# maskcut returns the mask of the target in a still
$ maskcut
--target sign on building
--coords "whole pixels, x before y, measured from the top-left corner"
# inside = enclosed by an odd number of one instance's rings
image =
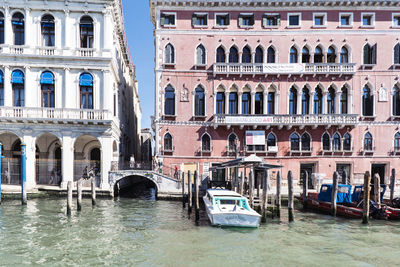
[[[265,132],[263,131],[246,131],[246,145],[265,145]]]

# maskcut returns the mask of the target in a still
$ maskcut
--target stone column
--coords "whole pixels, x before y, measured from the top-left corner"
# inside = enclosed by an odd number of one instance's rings
[[[297,93],[297,105],[296,114],[301,114],[302,112],[301,113],[302,105],[302,94],[301,90],[298,90]]]
[[[36,138],[32,137],[32,131],[26,131],[24,134],[22,142],[23,141],[26,145],[26,182],[27,190],[33,189],[36,183],[36,167],[35,148],[35,144]]]
[[[277,90],[275,93],[274,106],[274,114],[279,114],[280,112],[280,94]]]
[[[27,107],[32,107],[36,106],[35,103],[35,98],[37,97],[37,93],[35,93],[37,89],[36,84],[38,84],[38,82],[33,80],[35,79],[34,78],[31,72],[31,69],[28,65],[26,68],[25,66],[24,93],[24,102],[25,100],[24,106]]]
[[[250,100],[251,104],[251,114],[255,114],[255,92],[252,92],[250,93],[251,97],[251,102]]]
[[[73,181],[74,171],[74,144],[75,138],[71,137],[69,133],[68,135],[64,135],[62,138],[62,180],[61,187],[65,189],[67,186],[68,181]]]
[[[269,92],[265,91],[263,93],[263,114],[268,114],[268,93]]]
[[[314,102],[315,92],[310,92],[310,114],[314,114]]]
[[[30,9],[29,8],[25,8],[25,26],[25,37],[24,44],[26,45],[30,43],[35,43],[34,40],[34,32],[33,21],[31,15]]]
[[[8,106],[9,107],[13,106],[13,96],[11,80],[11,71],[9,67],[7,65],[4,69],[4,106]]]
[[[322,93],[322,114],[327,114],[327,93],[328,92],[324,91]]]
[[[225,114],[229,114],[229,92],[225,92]]]
[[[13,45],[14,44],[12,26],[11,19],[11,15],[8,7],[6,7],[4,16],[5,16],[4,20],[5,26],[4,32],[5,36],[5,44]]]
[[[101,179],[100,188],[103,189],[109,189],[109,171],[111,171],[112,151],[112,140],[111,136],[103,136],[99,138],[99,139],[101,146]]]
[[[242,92],[238,92],[238,114],[242,114],[243,113],[242,106],[242,97],[243,93]]]
[[[340,109],[340,104],[341,92],[339,91],[335,93],[335,114],[341,114]]]

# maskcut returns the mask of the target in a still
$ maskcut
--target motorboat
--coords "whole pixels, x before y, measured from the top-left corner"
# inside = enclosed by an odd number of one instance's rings
[[[210,221],[212,225],[217,226],[224,226],[247,227],[259,227],[261,215],[259,214],[251,208],[246,197],[244,197],[236,192],[224,189],[208,189],[205,196],[202,198],[205,204],[205,208]]]

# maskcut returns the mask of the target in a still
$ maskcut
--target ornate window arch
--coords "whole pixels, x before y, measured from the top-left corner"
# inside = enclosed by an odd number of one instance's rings
[[[311,137],[309,133],[305,132],[301,135],[301,150],[304,151],[311,151]]]
[[[330,136],[328,132],[325,132],[322,136],[322,145],[323,151],[331,151],[331,140]]]
[[[204,152],[208,152],[212,150],[211,143],[211,137],[208,133],[204,133],[201,138],[201,150]]]
[[[174,64],[175,62],[175,51],[174,46],[170,43],[168,43],[165,47],[165,63],[168,64]]]
[[[196,51],[196,64],[199,65],[205,65],[206,63],[206,51],[205,47],[201,44],[197,46]]]
[[[42,107],[53,108],[55,107],[55,81],[54,74],[50,71],[43,71],[41,75],[40,80],[42,96]]]
[[[343,136],[343,150],[346,151],[350,151],[353,149],[351,148],[352,142],[352,138],[350,134],[351,133],[346,132]]]
[[[81,48],[93,48],[94,46],[94,28],[93,19],[89,16],[85,15],[87,16],[83,16],[80,20],[80,40]]]
[[[363,89],[362,100],[362,115],[365,116],[373,116],[374,114],[374,96],[372,90],[372,89],[369,84],[365,85]]]
[[[222,45],[218,47],[216,51],[216,62],[219,63],[225,63],[226,61],[226,57],[225,50]]]
[[[172,135],[168,132],[164,135],[164,151],[173,151],[173,139]]]
[[[164,110],[164,115],[175,115],[175,90],[169,83],[165,89],[165,93]]]
[[[333,135],[332,142],[332,147],[334,151],[341,151],[341,137],[339,133],[337,132]]]
[[[295,132],[291,134],[289,140],[290,138],[290,150],[293,151],[300,151],[300,137],[298,133],[296,132]]]
[[[366,132],[364,135],[363,145],[364,149],[364,151],[373,151],[373,137],[371,133],[370,132]]]
[[[205,91],[203,87],[204,86],[198,85],[195,90],[195,112],[195,116],[205,116]]]

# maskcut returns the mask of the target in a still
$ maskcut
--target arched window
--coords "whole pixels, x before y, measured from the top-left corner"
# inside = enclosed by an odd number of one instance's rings
[[[315,89],[314,100],[314,114],[322,114],[323,108],[322,95],[322,91],[320,87],[319,86]]]
[[[198,86],[195,90],[195,116],[205,116],[205,94],[204,89],[200,86]]]
[[[216,98],[216,113],[219,114],[225,114],[225,94],[222,92],[218,92]]]
[[[293,45],[290,50],[290,63],[297,63],[298,61],[298,54],[297,50]]]
[[[373,140],[372,136],[368,131],[364,136],[364,150],[367,151],[372,151],[373,149]]]
[[[14,70],[11,75],[11,79],[13,94],[13,106],[16,107],[23,107],[24,105],[24,74],[22,71],[18,70]]]
[[[275,114],[275,92],[269,92],[267,96],[268,103],[267,108],[267,114],[271,115],[274,114]]]
[[[292,133],[290,137],[290,150],[293,151],[299,151],[300,149],[300,138],[298,134],[296,133]]]
[[[55,88],[55,81],[53,73],[49,71],[46,71],[41,74],[40,80],[42,95],[42,107],[53,108],[55,107],[55,98],[54,94]]]
[[[273,133],[269,133],[267,137],[267,146],[270,147],[275,147],[277,146],[277,142],[276,137]]]
[[[239,62],[239,58],[238,51],[236,47],[231,47],[229,53],[229,63],[237,63]]]
[[[247,46],[246,45],[243,49],[242,58],[242,63],[251,63],[251,51],[249,47]]]
[[[175,115],[175,92],[174,88],[170,85],[168,85],[165,90],[165,103],[164,114],[167,115]]]
[[[363,116],[373,116],[373,112],[374,98],[370,89],[367,85],[366,85],[363,90],[362,103],[362,112]]]
[[[0,70],[0,106],[4,106],[4,75],[2,70]]]
[[[275,63],[275,50],[274,48],[270,46],[267,51],[267,63]]]
[[[4,26],[4,15],[1,11],[0,14],[0,44],[4,44],[5,38],[4,33],[5,35]]]
[[[398,131],[395,135],[394,140],[394,151],[396,151],[396,152],[400,151],[400,134]]]
[[[302,50],[302,63],[310,63],[310,54],[309,50],[305,45]]]
[[[376,64],[376,58],[377,48],[377,44],[376,44],[372,46],[367,43],[367,44],[364,45],[363,50],[363,64]]]
[[[226,59],[225,58],[225,52],[224,48],[220,46],[220,47],[217,48],[216,62],[219,63],[225,63]]]
[[[172,44],[167,44],[165,48],[165,63],[168,64],[174,64],[175,62],[175,57],[174,46],[173,48]]]
[[[83,16],[80,21],[80,34],[81,48],[93,48],[94,37],[94,33],[93,20],[90,16]]]
[[[348,91],[346,86],[344,86],[343,85],[340,99],[341,109],[341,114],[348,114]]]
[[[310,100],[309,89],[306,87],[304,87],[302,91],[302,114],[309,114],[309,104]]]
[[[236,92],[232,92],[230,93],[229,94],[229,114],[237,114],[238,112],[238,97]]]
[[[397,43],[394,47],[394,64],[400,64],[400,43]]]
[[[173,141],[172,137],[170,133],[166,133],[164,136],[164,150],[167,151],[173,151]]]
[[[341,50],[340,57],[340,63],[349,63],[349,54],[348,50],[344,45]]]
[[[330,46],[328,49],[327,59],[327,63],[335,63],[336,61],[336,52],[334,48],[335,47]]]
[[[238,139],[236,135],[233,133],[231,133],[228,138],[228,150],[232,152],[236,152],[237,150],[238,143]]]
[[[264,103],[263,98],[263,94],[262,92],[258,92],[256,93],[255,94],[255,104],[254,113],[257,114],[263,114],[263,101]]]
[[[55,26],[54,17],[51,15],[44,15],[41,20],[41,26],[42,42],[43,46],[55,46]]]
[[[290,90],[289,101],[289,114],[292,115],[297,114],[297,91],[295,87],[293,85]]]
[[[335,96],[335,90],[332,86],[328,89],[327,102],[327,113],[330,114],[335,114],[336,99]]]
[[[242,114],[251,114],[251,96],[249,92],[244,92],[242,95]]]
[[[200,44],[196,49],[196,61],[197,65],[205,65],[206,63],[206,51],[203,45]]]
[[[343,150],[346,151],[351,151],[351,135],[349,133],[345,133],[343,137]]]
[[[19,12],[16,12],[12,17],[12,25],[14,37],[14,45],[23,45],[25,44],[24,35],[24,15]]]
[[[332,140],[332,146],[334,151],[341,151],[341,138],[339,134],[337,133],[335,133]]]
[[[400,116],[400,89],[398,85],[395,85],[393,89],[393,98],[392,96],[393,104],[393,116]]]
[[[301,137],[301,150],[304,151],[311,151],[311,139],[309,134],[307,133],[303,133]]]
[[[204,134],[202,137],[202,151],[211,151],[211,140],[209,135],[208,134]]]
[[[93,77],[91,74],[87,73],[82,73],[79,78],[80,92],[81,108],[84,109],[93,109]]]
[[[314,56],[314,63],[323,63],[323,55],[322,50],[318,45],[315,49]]]
[[[330,148],[331,141],[330,143],[330,138],[329,134],[325,132],[322,137],[322,143],[323,149],[324,151],[328,151],[332,150]]]
[[[263,63],[264,61],[264,57],[263,50],[260,46],[256,48],[255,59],[255,63]]]

